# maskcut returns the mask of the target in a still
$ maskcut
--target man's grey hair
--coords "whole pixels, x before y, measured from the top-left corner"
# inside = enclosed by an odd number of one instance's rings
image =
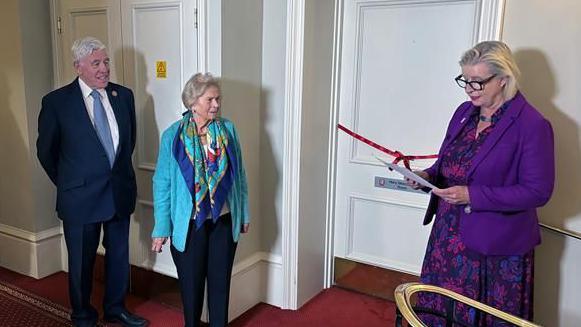
[[[82,58],[89,55],[95,51],[101,50],[106,48],[102,42],[96,38],[90,36],[75,40],[71,48],[72,55],[73,59],[73,63],[76,65]]]

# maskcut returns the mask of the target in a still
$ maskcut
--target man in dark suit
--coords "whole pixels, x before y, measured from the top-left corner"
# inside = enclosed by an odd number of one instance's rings
[[[109,59],[104,44],[91,36],[75,41],[72,48],[75,69],[78,76],[72,83],[49,93],[43,98],[38,124],[37,155],[45,171],[57,188],[57,198],[56,209],[59,217],[63,222],[64,234],[68,251],[69,293],[72,310],[71,319],[76,326],[95,326],[99,314],[90,303],[94,263],[102,228],[104,232],[103,245],[105,249],[105,292],[103,304],[105,320],[119,322],[125,326],[146,326],[148,321],[125,310],[124,299],[128,288],[129,270],[129,258],[128,243],[130,216],[134,212],[136,196],[136,181],[131,159],[136,137],[136,123],[133,92],[129,89],[109,82]]]

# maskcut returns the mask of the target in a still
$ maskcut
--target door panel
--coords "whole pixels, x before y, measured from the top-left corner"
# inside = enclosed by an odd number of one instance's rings
[[[345,0],[340,74],[341,78],[339,116],[340,123],[392,150],[398,150],[406,154],[433,154],[437,152],[449,120],[455,108],[465,97],[463,91],[456,86],[453,79],[459,72],[458,59],[462,52],[476,42],[481,1],[361,1]],[[431,226],[422,226],[422,218],[429,198],[425,194],[374,187],[375,176],[401,179],[397,173],[389,171],[375,159],[374,155],[392,158],[339,131],[337,153],[334,252],[336,257],[418,275]],[[423,169],[432,164],[434,160],[412,162],[412,169]]]
[[[395,199],[381,199],[363,195],[363,196],[350,195],[349,202],[349,220],[347,226],[347,234],[349,238],[346,245],[346,257],[356,258],[364,262],[373,263],[377,266],[391,268],[398,268],[403,271],[416,272],[421,269],[420,264],[424,254],[424,248],[415,244],[418,239],[427,239],[429,228],[417,228],[418,217],[423,216],[424,208],[420,206],[407,205]],[[398,244],[394,244],[393,240],[398,240]]]
[[[472,1],[461,4],[448,5],[428,3],[421,5],[383,5],[361,6],[358,15],[354,63],[358,68],[355,73],[352,119],[356,129],[366,132],[369,137],[405,153],[433,153],[445,131],[448,116],[462,95],[451,79],[459,72],[457,58],[473,41],[474,10],[475,6]],[[355,143],[354,158],[373,164],[378,163],[371,156],[371,148],[362,143]]]

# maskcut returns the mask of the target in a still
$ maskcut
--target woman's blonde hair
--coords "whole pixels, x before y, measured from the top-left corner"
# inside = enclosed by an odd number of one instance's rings
[[[196,73],[187,81],[182,92],[182,101],[186,109],[190,110],[192,105],[196,102],[198,98],[204,94],[209,87],[215,87],[220,90],[219,80],[209,73]]]
[[[504,100],[509,100],[515,95],[518,90],[518,78],[520,75],[520,71],[515,61],[510,49],[505,43],[498,41],[485,41],[477,44],[472,48],[466,51],[462,56],[459,62],[460,66],[471,66],[482,63],[487,65],[491,73],[496,75],[501,78],[505,78],[506,82],[503,91]]]

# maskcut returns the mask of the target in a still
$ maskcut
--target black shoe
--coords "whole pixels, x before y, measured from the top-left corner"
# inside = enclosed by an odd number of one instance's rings
[[[116,314],[109,315],[105,315],[104,319],[108,322],[114,322],[119,323],[127,327],[138,327],[147,326],[149,322],[145,319],[136,315],[131,314],[127,311],[123,311]]]

